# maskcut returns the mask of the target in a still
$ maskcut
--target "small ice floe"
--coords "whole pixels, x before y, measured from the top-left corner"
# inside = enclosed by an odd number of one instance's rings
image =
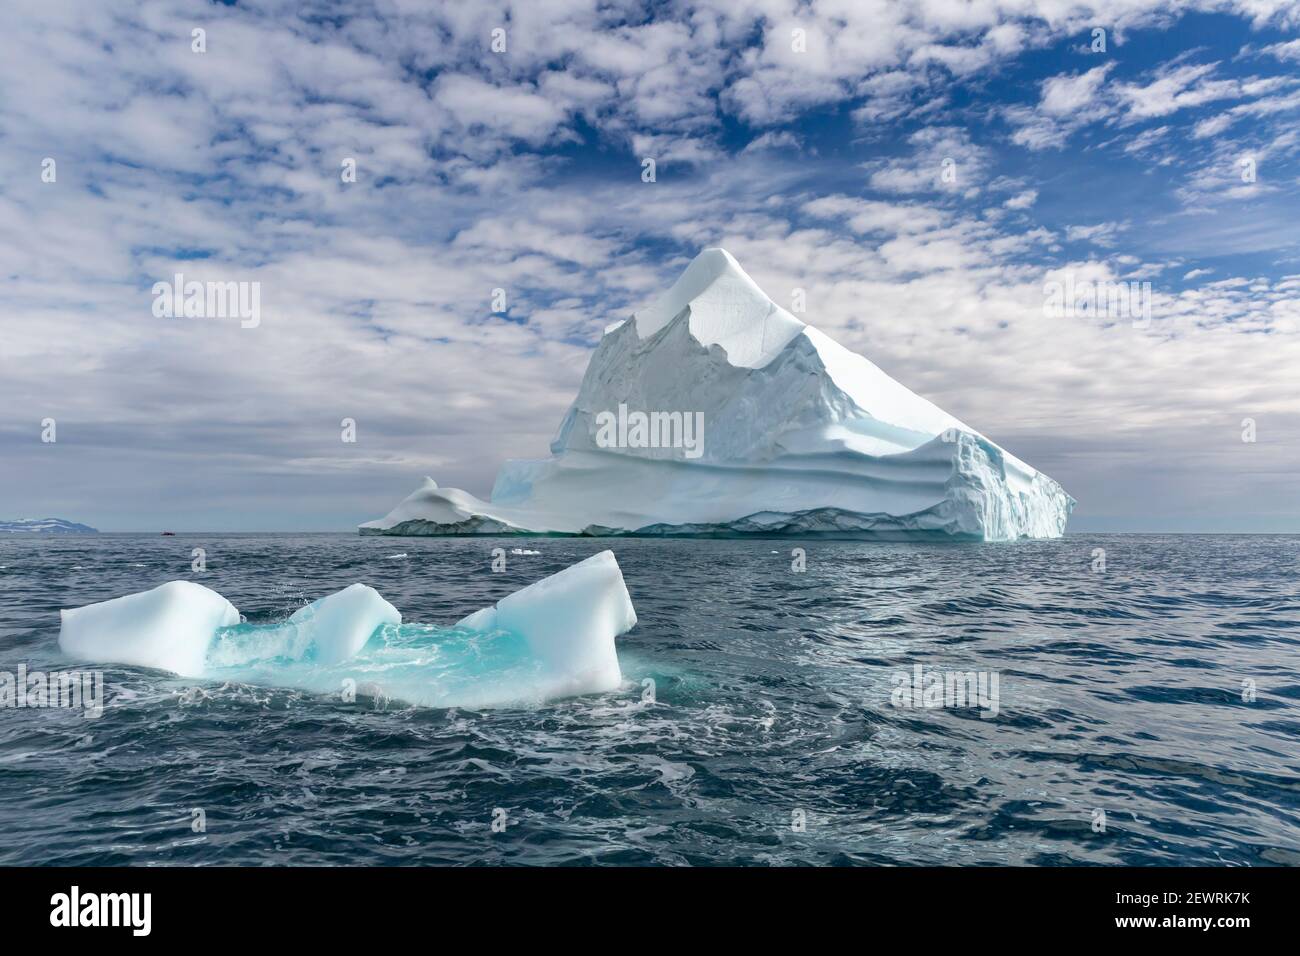
[[[524,556],[539,555],[541,552],[537,550],[532,550],[519,548],[515,548],[510,552],[514,555],[520,555]]]
[[[408,557],[407,553],[398,553],[394,554],[386,555],[385,558],[390,560],[397,559],[404,559]]]
[[[614,639],[636,625],[636,615],[613,552],[605,551],[508,595],[448,628],[402,621],[402,615],[371,587],[358,583],[316,600],[276,624],[249,624],[221,594],[191,581],[173,581],[151,590],[61,612],[60,649],[77,659],[150,667],[188,678],[302,690],[312,693],[343,696],[344,703],[354,703],[358,694],[421,706],[473,708],[536,704],[562,697],[615,691],[623,683]]]

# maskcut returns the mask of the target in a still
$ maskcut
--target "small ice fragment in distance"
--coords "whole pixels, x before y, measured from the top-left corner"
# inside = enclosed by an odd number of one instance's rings
[[[540,555],[541,551],[535,550],[523,549],[519,548],[515,548],[510,552],[514,555]]]
[[[407,553],[398,553],[394,554],[386,555],[386,559],[402,559],[407,558]]]

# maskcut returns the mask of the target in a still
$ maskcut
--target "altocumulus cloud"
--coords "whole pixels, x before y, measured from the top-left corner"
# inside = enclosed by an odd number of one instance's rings
[[[424,474],[485,494],[501,457],[542,455],[604,326],[651,298],[702,245],[725,244],[778,302],[804,289],[808,319],[1063,482],[1082,502],[1074,528],[1300,530],[1293,477],[1300,462],[1300,250],[1296,249],[1295,4],[1260,2],[1025,4],[791,2],[663,4],[561,2],[434,4],[417,11],[376,4],[144,2],[126,9],[91,3],[19,3],[0,38],[0,267],[0,383],[1,501],[22,514],[60,514],[109,528],[348,528],[385,510]],[[1066,272],[1089,281],[1151,281],[1154,319],[1145,329],[1105,316],[1045,316],[1043,283]],[[198,282],[259,282],[262,322],[155,318],[149,289],[179,273]],[[43,418],[58,421],[58,443],[40,443]],[[340,441],[342,419],[356,420],[357,442]],[[1241,442],[1243,418],[1257,422],[1257,442]],[[643,159],[656,160],[656,182],[642,182]]]

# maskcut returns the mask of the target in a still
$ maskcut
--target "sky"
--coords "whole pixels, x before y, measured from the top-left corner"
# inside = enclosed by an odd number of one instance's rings
[[[1069,531],[1300,532],[1300,5],[1269,0],[919,0],[721,0],[705,3],[532,0],[528,2],[77,2],[9,2],[0,51],[0,519],[58,516],[107,530],[342,530],[385,514],[426,476],[486,498],[505,458],[543,457],[605,326],[654,300],[700,249],[721,244],[780,305],[804,289],[806,320],[1059,482],[1079,501]],[[155,283],[186,281],[258,283],[259,320],[157,315]],[[1150,319],[1047,308],[1050,283],[1149,282]]]

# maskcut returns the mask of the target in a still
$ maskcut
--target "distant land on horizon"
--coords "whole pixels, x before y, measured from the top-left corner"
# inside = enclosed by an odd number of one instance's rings
[[[99,533],[97,528],[59,518],[49,518],[35,519],[25,518],[9,521],[0,521],[0,533],[34,533],[57,534],[72,534]]]
[[[1062,537],[1074,538],[1129,535],[1140,536],[1298,536],[1300,530],[1279,530],[1275,531],[1199,529],[1181,530],[1157,529],[1122,530],[1109,528],[1066,529]],[[341,535],[360,537],[354,529],[332,529],[326,528],[304,529],[266,528],[220,529],[216,528],[183,529],[164,531],[164,535],[184,536]],[[70,522],[62,522],[68,528],[58,529],[31,529],[12,527],[25,522],[0,522],[0,533],[31,533],[119,535],[137,536],[142,535],[156,536],[161,533],[156,529],[112,529],[105,531]],[[598,537],[555,534],[504,534],[480,536],[526,539],[547,539],[558,540],[587,538],[596,541]],[[794,542],[802,536],[791,535],[760,535],[725,537],[714,540],[779,540],[785,537]],[[856,538],[847,536],[841,538],[829,537],[824,540],[857,540],[869,542],[874,539],[869,533]],[[674,540],[707,540],[708,536],[695,537],[683,536]],[[610,537],[646,538],[655,536],[615,535]],[[426,538],[430,536],[391,536],[395,538]],[[1019,539],[1015,542],[1000,542],[1007,544],[1022,543],[1030,539]],[[42,519],[39,524],[60,519]],[[432,536],[437,537],[481,537],[476,536]],[[805,534],[804,539],[818,537]]]

